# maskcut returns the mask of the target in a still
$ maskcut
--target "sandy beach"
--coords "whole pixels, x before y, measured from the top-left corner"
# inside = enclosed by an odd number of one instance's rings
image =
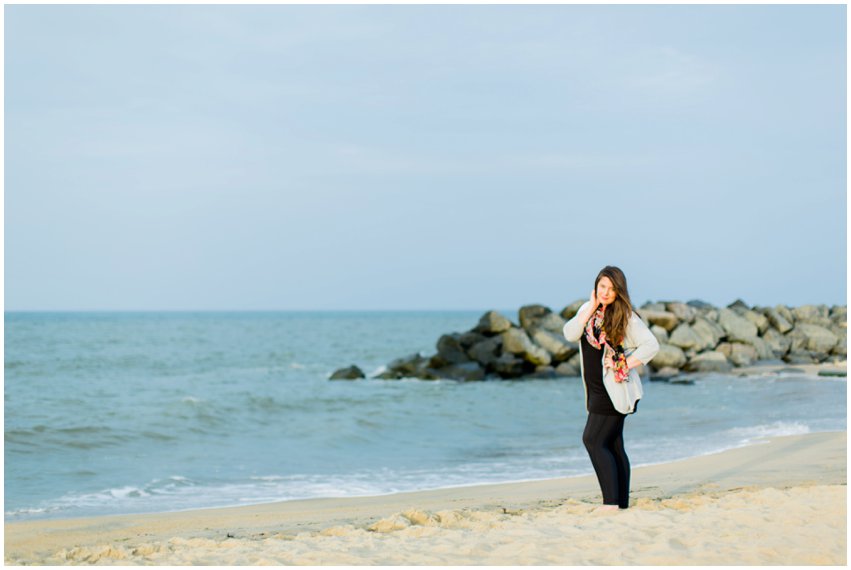
[[[7,564],[177,564],[413,565],[748,564],[846,564],[846,432],[828,432],[774,438],[746,447],[665,464],[633,467],[631,508],[612,512],[593,512],[601,500],[594,476],[444,489],[370,497],[302,500],[252,506],[170,513],[7,523],[5,527],[5,560]]]

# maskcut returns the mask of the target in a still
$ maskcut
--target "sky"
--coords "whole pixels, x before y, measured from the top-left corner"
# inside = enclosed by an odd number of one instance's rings
[[[503,310],[539,302],[556,310],[589,294],[601,267],[615,264],[625,272],[632,302],[700,299],[721,306],[740,298],[750,305],[847,303],[846,84],[846,5],[429,5],[141,5],[5,5],[4,301],[6,310]]]

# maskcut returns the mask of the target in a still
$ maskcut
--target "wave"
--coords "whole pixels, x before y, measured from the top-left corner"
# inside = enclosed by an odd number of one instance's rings
[[[761,424],[752,426],[738,427],[725,430],[723,434],[739,439],[741,443],[745,444],[750,443],[756,440],[770,437],[807,434],[811,432],[810,426],[804,423],[795,421],[789,422],[781,421],[777,421],[769,424]]]

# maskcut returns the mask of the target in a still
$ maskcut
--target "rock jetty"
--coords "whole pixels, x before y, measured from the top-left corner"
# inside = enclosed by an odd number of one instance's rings
[[[661,349],[649,365],[651,374],[655,379],[673,378],[682,372],[727,372],[762,361],[784,362],[791,364],[812,364],[847,357],[847,306],[808,305],[798,306],[750,307],[740,299],[721,309],[698,299],[686,302],[647,302],[636,310],[659,341]],[[496,379],[575,377],[580,376],[579,345],[564,338],[562,330],[566,321],[573,317],[586,299],[573,302],[558,313],[538,303],[519,308],[517,324],[496,311],[485,312],[475,327],[465,332],[444,334],[437,341],[435,354],[427,356],[418,353],[394,360],[375,378],[388,379],[413,378],[470,381]],[[357,365],[335,370],[330,379],[356,379],[366,377]]]

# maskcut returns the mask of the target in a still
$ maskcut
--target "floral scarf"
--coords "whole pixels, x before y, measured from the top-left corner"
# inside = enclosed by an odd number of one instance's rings
[[[628,381],[628,375],[629,369],[626,362],[626,358],[622,344],[612,347],[609,343],[603,328],[603,320],[606,306],[604,305],[597,309],[593,315],[589,318],[585,328],[585,332],[586,338],[591,346],[597,349],[604,348],[604,358],[611,355],[614,365],[615,382],[619,382]]]

